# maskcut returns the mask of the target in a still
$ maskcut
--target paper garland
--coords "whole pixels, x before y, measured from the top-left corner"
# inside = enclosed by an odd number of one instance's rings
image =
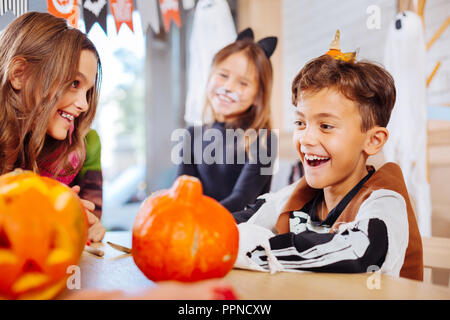
[[[108,7],[115,21],[117,31],[118,33],[123,23],[126,24],[133,33],[133,0],[47,0],[47,11],[55,16],[66,19],[72,27],[78,28],[78,22],[80,14],[79,4],[80,4],[83,18],[86,28],[86,33],[89,32],[94,24],[98,23],[107,35],[107,23]],[[165,32],[169,32],[172,20],[179,27],[181,27],[180,8],[180,4],[185,10],[189,10],[195,7],[195,0],[136,0],[136,4],[141,16],[143,30],[144,34],[150,26],[156,34],[160,32],[160,20],[159,16],[158,3],[162,18]],[[12,11],[16,17],[28,12],[29,0],[0,0],[0,16],[4,15],[7,11]]]
[[[189,10],[194,8],[195,6],[195,1],[193,0],[182,0],[183,8],[185,10]]]
[[[115,21],[117,33],[123,24],[125,24],[129,27],[132,32],[133,30],[133,23],[132,19],[133,7],[133,0],[110,0],[110,9]]]
[[[107,35],[107,15],[108,11],[107,0],[83,0],[82,3],[83,17],[85,22],[86,32],[88,34],[92,27],[97,22]]]
[[[142,30],[145,35],[149,26],[151,27],[154,32],[158,34],[160,31],[160,24],[158,6],[158,0],[137,0],[136,6],[140,13],[142,24]]]
[[[181,23],[179,7],[179,1],[177,0],[159,0],[161,13],[162,15],[165,32],[169,32],[170,30],[171,21],[174,21],[177,26],[181,28]]]
[[[78,7],[77,0],[47,0],[47,8],[48,12],[58,17],[64,18],[68,21],[69,25],[75,28],[78,28],[78,24],[79,12]]]

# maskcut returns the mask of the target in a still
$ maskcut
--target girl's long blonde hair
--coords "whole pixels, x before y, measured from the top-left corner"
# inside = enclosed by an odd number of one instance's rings
[[[6,173],[18,167],[39,172],[40,165],[50,165],[56,175],[63,170],[64,174],[70,175],[78,171],[83,164],[84,154],[84,139],[94,118],[98,102],[101,79],[101,65],[98,53],[92,42],[79,30],[69,27],[64,19],[58,18],[47,13],[31,12],[23,15],[13,21],[3,32],[0,37],[0,174]],[[55,111],[56,105],[63,94],[72,84],[78,71],[81,50],[90,50],[97,58],[97,73],[94,86],[87,94],[88,111],[79,115],[75,120],[71,144],[69,135],[64,141],[57,141],[46,134],[49,121]],[[23,59],[26,63],[23,86],[19,91],[14,90],[10,81],[11,66],[18,59]],[[72,152],[76,153],[80,160],[77,168],[73,168],[68,156]]]

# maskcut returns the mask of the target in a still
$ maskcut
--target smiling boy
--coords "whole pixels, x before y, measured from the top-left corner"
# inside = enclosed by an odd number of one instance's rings
[[[292,83],[292,100],[297,110],[293,140],[304,167],[304,176],[299,182],[265,198],[263,203],[248,222],[239,224],[241,240],[237,267],[269,271],[303,271],[355,273],[372,271],[378,269],[390,275],[423,280],[422,243],[414,213],[412,209],[400,167],[393,163],[387,163],[378,170],[366,165],[368,157],[381,151],[388,138],[387,124],[395,101],[395,86],[392,78],[383,68],[368,62],[341,61],[326,54],[311,61],[299,73]]]

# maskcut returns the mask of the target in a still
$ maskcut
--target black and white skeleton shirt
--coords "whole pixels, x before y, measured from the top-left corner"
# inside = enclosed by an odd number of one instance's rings
[[[275,224],[281,210],[295,187],[291,185],[274,194],[267,194],[259,199],[258,207],[247,209],[256,211],[249,220],[238,225],[240,232],[240,245],[239,254],[235,267],[240,268],[274,272],[279,271],[291,271],[295,272],[306,271],[346,273],[359,273],[379,270],[397,277],[402,266],[408,241],[408,225],[405,201],[401,195],[391,190],[383,189],[373,191],[369,198],[361,205],[354,221],[335,226],[336,221],[361,188],[373,174],[373,169],[348,193],[323,221],[318,216],[318,208],[323,199],[323,191],[318,192],[315,197],[299,210],[290,212],[289,225],[290,232],[276,235]],[[233,214],[237,221],[250,214],[247,211]],[[392,210],[401,214],[389,214]]]

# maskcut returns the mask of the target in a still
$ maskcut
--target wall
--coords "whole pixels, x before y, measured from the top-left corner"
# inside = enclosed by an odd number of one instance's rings
[[[238,32],[248,27],[252,28],[255,34],[256,41],[268,36],[274,36],[278,37],[277,47],[271,58],[273,69],[273,86],[271,103],[272,107],[273,123],[273,128],[280,128],[282,121],[282,110],[281,106],[283,85],[282,84],[282,76],[283,42],[281,16],[281,8],[282,1],[275,0],[238,0]]]
[[[395,2],[391,0],[384,0],[375,2],[381,11],[381,28],[369,30],[366,25],[366,21],[369,16],[366,11],[369,6],[374,4],[374,0],[355,0],[339,1],[327,0],[323,1],[297,0],[283,0],[282,17],[284,42],[283,55],[284,66],[283,77],[285,88],[290,87],[292,80],[305,63],[314,58],[323,54],[327,51],[337,29],[341,31],[341,49],[346,52],[359,48],[358,58],[378,61],[382,61],[383,55],[383,46],[388,25],[396,11]],[[290,130],[293,126],[293,113],[288,111],[292,109],[290,102],[290,91],[284,90],[284,105],[285,116],[283,122],[285,128]]]
[[[387,28],[397,11],[397,1],[385,0],[377,1],[376,5],[380,8],[381,29],[367,29],[366,22],[369,16],[367,9],[375,2],[371,0],[349,0],[340,2],[332,0],[317,1],[305,0],[282,0],[283,58],[283,88],[289,88],[292,80],[301,67],[309,60],[325,52],[333,38],[336,29],[341,29],[341,46],[344,51],[350,51],[359,48],[358,59],[368,59],[383,63],[384,44],[386,39]],[[446,30],[430,49],[427,54],[427,70],[430,75],[437,61],[441,61],[441,66],[430,85],[428,92],[429,113],[434,118],[448,118],[450,109],[435,107],[442,106],[450,106],[450,27]],[[450,9],[450,2],[445,0],[436,0],[426,2],[424,18],[425,24],[425,38],[429,41],[448,16]],[[292,116],[289,90],[283,90],[283,107],[284,111],[283,124],[286,130],[292,129]]]
[[[439,61],[441,61],[441,65],[431,83],[428,89],[428,102],[431,107],[438,106],[443,106],[450,107],[450,26],[449,26],[427,52],[427,69],[430,75],[435,65]],[[427,41],[431,40],[434,34],[444,22],[445,20],[450,18],[450,1],[446,0],[436,0],[432,1],[427,1],[425,8],[424,21],[425,19],[425,33]],[[446,108],[445,113],[450,112],[450,108]]]
[[[250,27],[254,30],[256,40],[269,36],[274,36],[278,37],[277,47],[274,53],[271,57],[271,61],[273,69],[273,84],[271,101],[272,121],[273,128],[279,130],[279,153],[281,157],[279,164],[279,169],[273,178],[272,183],[272,191],[278,190],[287,184],[292,162],[297,159],[291,140],[291,133],[283,129],[283,116],[284,111],[283,104],[283,100],[284,92],[289,89],[284,83],[283,73],[284,45],[284,37],[282,15],[282,7],[283,1],[275,0],[238,0],[238,31]]]

